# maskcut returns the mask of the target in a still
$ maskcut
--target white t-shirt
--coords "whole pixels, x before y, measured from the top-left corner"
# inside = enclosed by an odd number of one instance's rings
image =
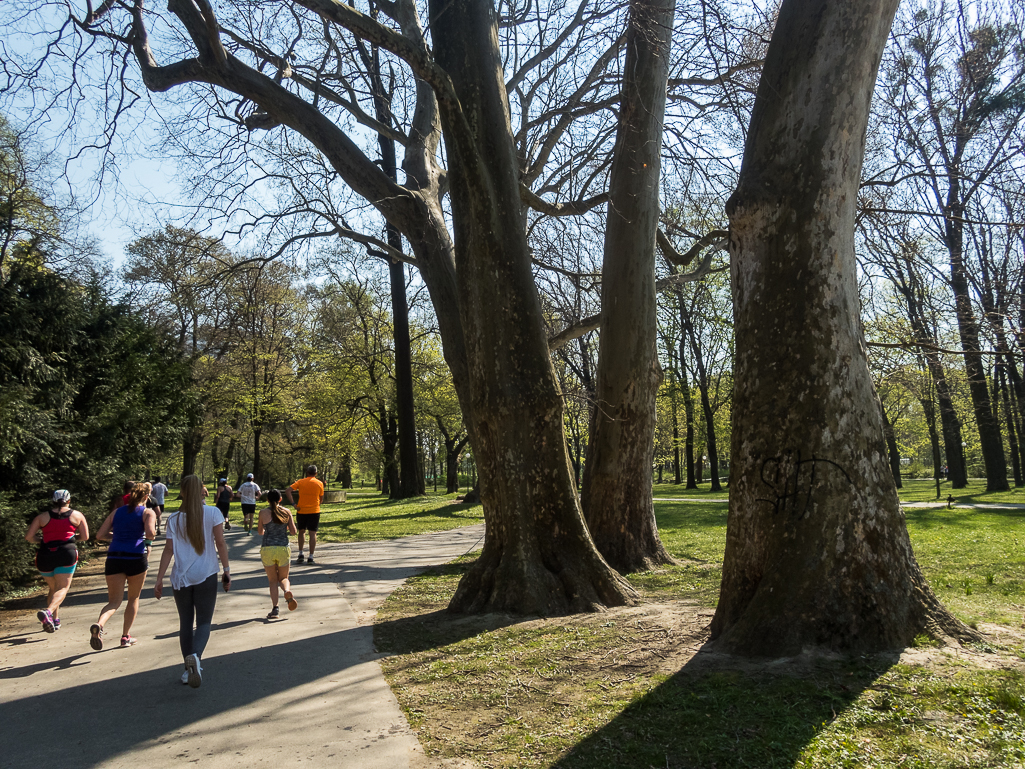
[[[241,504],[250,504],[255,505],[261,492],[260,487],[254,482],[248,480],[239,487],[239,492]]]
[[[151,494],[154,502],[159,505],[163,505],[165,502],[165,497],[168,490],[166,486],[162,483],[157,483],[152,485]]]
[[[174,560],[171,571],[170,580],[173,589],[179,590],[184,587],[199,584],[218,572],[218,558],[214,538],[214,527],[224,525],[224,516],[218,508],[207,505],[203,505],[205,542],[203,554],[197,554],[186,534],[184,514],[179,511],[169,516],[166,526],[166,539],[173,542],[173,552]]]

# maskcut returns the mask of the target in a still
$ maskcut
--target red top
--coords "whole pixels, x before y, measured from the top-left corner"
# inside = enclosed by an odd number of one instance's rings
[[[68,542],[74,539],[77,527],[71,522],[70,517],[73,511],[69,510],[63,513],[49,512],[50,519],[42,528],[43,544]]]

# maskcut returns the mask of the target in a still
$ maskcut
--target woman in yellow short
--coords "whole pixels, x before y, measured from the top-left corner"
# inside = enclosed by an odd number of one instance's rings
[[[290,611],[297,609],[297,602],[292,593],[288,577],[290,560],[289,534],[296,534],[297,530],[291,512],[286,508],[280,506],[281,494],[276,490],[270,490],[267,495],[269,506],[260,512],[258,520],[258,533],[262,536],[261,551],[261,559],[268,577],[270,593],[273,607],[267,618],[274,619],[278,617],[279,583]]]

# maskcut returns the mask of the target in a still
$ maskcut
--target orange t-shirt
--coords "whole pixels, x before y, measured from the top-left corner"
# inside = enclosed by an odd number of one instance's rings
[[[299,514],[316,514],[320,512],[320,500],[324,492],[324,484],[315,477],[311,476],[298,480],[290,486],[291,489],[298,492],[299,496],[297,503],[297,509]]]

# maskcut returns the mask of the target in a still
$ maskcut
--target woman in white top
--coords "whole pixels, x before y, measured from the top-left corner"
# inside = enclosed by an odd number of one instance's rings
[[[180,510],[167,519],[165,530],[166,539],[153,594],[159,599],[162,594],[164,576],[173,556],[175,562],[171,572],[171,584],[180,622],[180,648],[186,664],[180,681],[194,688],[199,687],[202,681],[201,656],[208,641],[217,592],[218,557],[223,568],[223,586],[226,593],[230,587],[230,572],[228,554],[224,539],[224,517],[218,508],[204,504],[203,485],[197,476],[191,474],[181,481],[182,504]]]

